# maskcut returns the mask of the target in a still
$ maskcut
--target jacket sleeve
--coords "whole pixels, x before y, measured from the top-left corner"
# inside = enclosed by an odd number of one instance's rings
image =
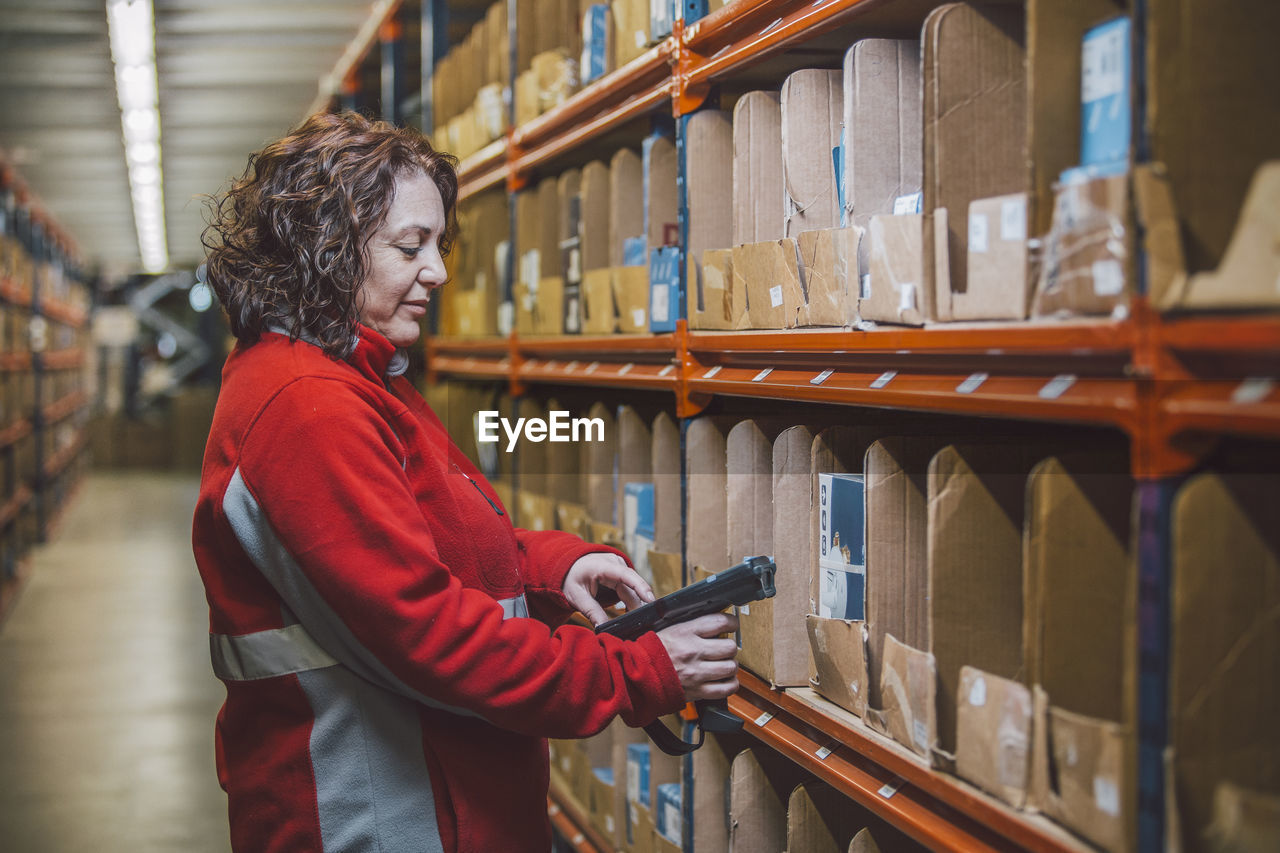
[[[224,499],[224,514],[247,553],[316,642],[337,660],[376,683],[432,706],[481,717],[499,727],[530,735],[569,738],[597,733],[617,714],[630,726],[642,725],[683,705],[682,690],[669,657],[655,633],[630,643],[570,625],[553,631],[535,619],[505,618],[502,606],[484,593],[464,588],[441,561],[403,469],[405,454],[399,440],[358,388],[339,380],[309,378],[290,383],[264,408],[241,446],[238,469]],[[550,538],[533,546],[551,570],[570,557],[574,550]]]
[[[525,579],[526,593],[532,613],[550,625],[560,625],[576,610],[563,594],[564,581],[569,569],[579,558],[592,553],[605,553],[618,554],[630,567],[631,562],[623,552],[609,546],[590,544],[574,534],[561,531],[531,531],[518,528],[515,530],[521,559],[521,577]],[[606,588],[598,598],[607,607],[618,603],[618,597]]]

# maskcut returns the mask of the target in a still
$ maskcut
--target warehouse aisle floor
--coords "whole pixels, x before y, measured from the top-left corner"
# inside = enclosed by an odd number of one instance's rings
[[[207,639],[207,608],[190,549],[190,525],[197,489],[196,477],[130,473],[89,475],[56,529],[52,544],[34,549],[28,582],[0,630],[0,848],[15,853],[90,851],[97,853],[200,853],[229,850],[225,800],[214,771],[213,725],[225,691],[210,670]]]

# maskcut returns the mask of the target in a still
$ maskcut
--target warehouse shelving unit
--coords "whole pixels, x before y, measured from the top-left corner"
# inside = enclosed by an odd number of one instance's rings
[[[1138,846],[1143,851],[1165,850],[1167,707],[1169,658],[1170,508],[1177,488],[1224,436],[1280,439],[1280,315],[1162,316],[1139,295],[1123,320],[950,324],[922,328],[834,329],[775,332],[696,332],[682,319],[673,334],[429,339],[425,343],[429,383],[446,379],[503,381],[514,396],[538,384],[670,392],[677,417],[691,418],[722,396],[1099,426],[1120,431],[1129,438],[1136,489],[1140,599]],[[708,102],[716,84],[838,27],[861,22],[883,26],[922,18],[939,0],[738,0],[695,21],[676,21],[670,37],[459,164],[460,199],[501,186],[510,194],[529,186],[532,174],[635,120],[668,113],[677,119],[677,145],[682,144],[682,119]],[[729,704],[752,734],[932,849],[1070,851],[1092,849],[1058,825],[1008,808],[964,782],[929,769],[921,760],[809,691],[776,690],[744,671],[741,691]],[[553,791],[549,811],[559,834],[576,850],[609,850],[581,814]],[[1140,25],[1146,6],[1138,0],[1132,13]],[[1134,67],[1140,93],[1143,79],[1140,58]],[[680,204],[681,225],[687,226],[687,204]]]

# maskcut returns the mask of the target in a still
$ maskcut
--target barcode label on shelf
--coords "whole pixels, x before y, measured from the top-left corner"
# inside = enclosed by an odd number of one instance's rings
[[[1259,403],[1269,395],[1275,387],[1275,381],[1268,377],[1252,377],[1246,379],[1234,390],[1231,399],[1234,404],[1241,405],[1247,405]]]
[[[585,836],[579,832],[570,840],[571,845],[576,848],[582,845],[585,841]]]
[[[775,715],[771,712],[766,711],[754,720],[754,722],[757,726],[762,727],[772,720]]]
[[[759,382],[769,376],[774,369],[770,367],[762,370],[753,377],[752,382]]]
[[[569,362],[565,369],[570,372],[576,369],[579,365],[578,361],[574,360],[574,361]]]
[[[704,379],[710,379],[715,377],[722,369],[720,365],[717,365],[705,371],[702,377]]]
[[[817,385],[821,385],[834,373],[834,369],[827,369],[810,380],[810,384]]]
[[[600,366],[600,362],[592,362],[585,368],[584,372],[588,374],[594,373]]]
[[[658,376],[660,377],[664,377],[668,375],[675,370],[675,364],[668,364],[659,371]]]
[[[548,812],[549,816],[553,817],[559,814],[561,810],[559,806],[553,803],[549,807]]]
[[[618,375],[621,376],[626,374],[630,372],[634,367],[634,363],[628,363],[620,367],[618,371]]]
[[[885,784],[878,790],[878,794],[885,799],[889,799],[900,790],[904,783],[904,779],[897,778]]]
[[[898,371],[886,371],[880,375],[877,379],[872,382],[870,387],[873,389],[881,389],[888,385],[891,380],[896,377]]]
[[[815,756],[821,760],[825,760],[833,751],[830,747],[824,746],[815,751]]]
[[[1070,388],[1074,385],[1077,380],[1076,375],[1064,374],[1055,377],[1040,389],[1038,396],[1042,399],[1049,400],[1054,400],[1059,398]]]
[[[544,364],[542,366],[544,370],[549,371],[556,369],[559,365],[558,361],[553,360],[549,360]]]
[[[962,394],[970,394],[977,390],[989,377],[989,373],[979,372],[971,375],[956,387],[956,392]]]

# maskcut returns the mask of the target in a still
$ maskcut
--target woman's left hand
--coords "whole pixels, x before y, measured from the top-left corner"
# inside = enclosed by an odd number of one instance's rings
[[[570,568],[565,578],[562,592],[568,601],[594,625],[599,625],[607,619],[604,609],[596,598],[602,587],[612,590],[629,610],[654,600],[654,595],[648,583],[619,556],[611,553],[592,553],[579,558]]]

